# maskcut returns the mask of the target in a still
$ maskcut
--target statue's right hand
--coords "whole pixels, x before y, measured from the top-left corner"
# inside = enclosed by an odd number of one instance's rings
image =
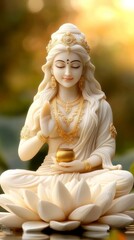
[[[46,101],[43,107],[42,108],[40,115],[40,125],[41,131],[44,136],[48,137],[49,135],[52,131],[54,127],[55,123],[55,122],[51,114],[50,104],[49,101]]]

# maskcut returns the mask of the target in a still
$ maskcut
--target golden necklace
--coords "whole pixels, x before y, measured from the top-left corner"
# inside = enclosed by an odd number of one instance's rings
[[[74,111],[71,117],[67,117],[59,110],[57,110],[57,112],[58,116],[62,118],[63,122],[67,125],[68,128],[69,126],[72,122],[73,122],[74,118],[78,113],[79,108],[75,111]]]
[[[57,107],[57,102],[56,100],[58,99],[54,98],[54,100],[52,102],[52,108],[54,117],[56,121],[58,132],[60,137],[64,139],[64,141],[69,143],[73,141],[74,139],[78,134],[79,126],[81,119],[82,112],[84,100],[82,96],[79,101],[79,105],[77,111],[77,117],[76,122],[74,127],[71,131],[67,132],[65,131],[61,125],[59,118],[59,115]],[[73,117],[70,121],[69,119],[68,122],[72,122],[74,119]]]
[[[70,113],[72,109],[72,107],[76,105],[80,102],[81,96],[80,96],[76,99],[73,101],[69,102],[65,102],[61,100],[59,96],[57,96],[57,103],[63,107],[65,108],[66,113]]]
[[[64,115],[63,111],[60,111],[58,107],[57,113],[60,118],[62,118],[62,120],[67,126],[68,128],[69,126],[73,121],[75,116],[78,115],[79,107],[78,103],[79,105],[81,100],[81,99],[79,96],[79,98],[73,101],[74,102],[67,103],[63,102],[57,98],[56,99],[57,104],[58,104],[64,108],[65,113]],[[77,110],[76,108],[74,112],[73,110],[73,107],[73,106],[77,105],[78,105]],[[69,118],[69,113],[72,113],[70,117]],[[73,111],[73,113],[71,112]]]

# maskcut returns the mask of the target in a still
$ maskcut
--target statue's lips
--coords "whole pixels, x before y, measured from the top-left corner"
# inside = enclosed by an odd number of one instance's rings
[[[73,79],[73,77],[63,77],[63,80],[68,81],[74,80]]]

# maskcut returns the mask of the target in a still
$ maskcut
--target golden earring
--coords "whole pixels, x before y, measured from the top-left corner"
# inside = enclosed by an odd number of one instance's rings
[[[57,83],[55,78],[52,74],[50,85],[52,89],[55,89],[57,85]]]
[[[79,86],[80,90],[82,90],[84,86],[84,77],[82,75],[79,81]]]

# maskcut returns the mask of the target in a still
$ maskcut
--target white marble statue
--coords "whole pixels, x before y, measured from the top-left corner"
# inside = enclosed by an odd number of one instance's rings
[[[90,60],[90,50],[83,33],[73,24],[68,23],[62,25],[52,36],[47,48],[46,64],[42,68],[44,74],[44,78],[40,85],[28,112],[24,126],[21,132],[21,138],[18,151],[21,160],[26,161],[32,159],[45,143],[48,143],[49,147],[48,153],[43,162],[36,171],[20,170],[8,170],[1,175],[0,182],[2,188],[4,192],[0,197],[0,205],[10,213],[1,213],[0,218],[0,223],[12,227],[21,227],[26,231],[30,229],[42,229],[49,226],[54,229],[59,230],[71,230],[81,225],[89,229],[102,224],[104,229],[108,229],[109,226],[123,226],[131,223],[133,219],[123,213],[134,206],[134,194],[129,194],[133,186],[133,177],[131,173],[123,170],[121,165],[112,165],[112,159],[115,153],[115,144],[116,130],[113,123],[112,111],[99,84],[94,77],[94,67]],[[10,220],[14,218],[14,222]]]

